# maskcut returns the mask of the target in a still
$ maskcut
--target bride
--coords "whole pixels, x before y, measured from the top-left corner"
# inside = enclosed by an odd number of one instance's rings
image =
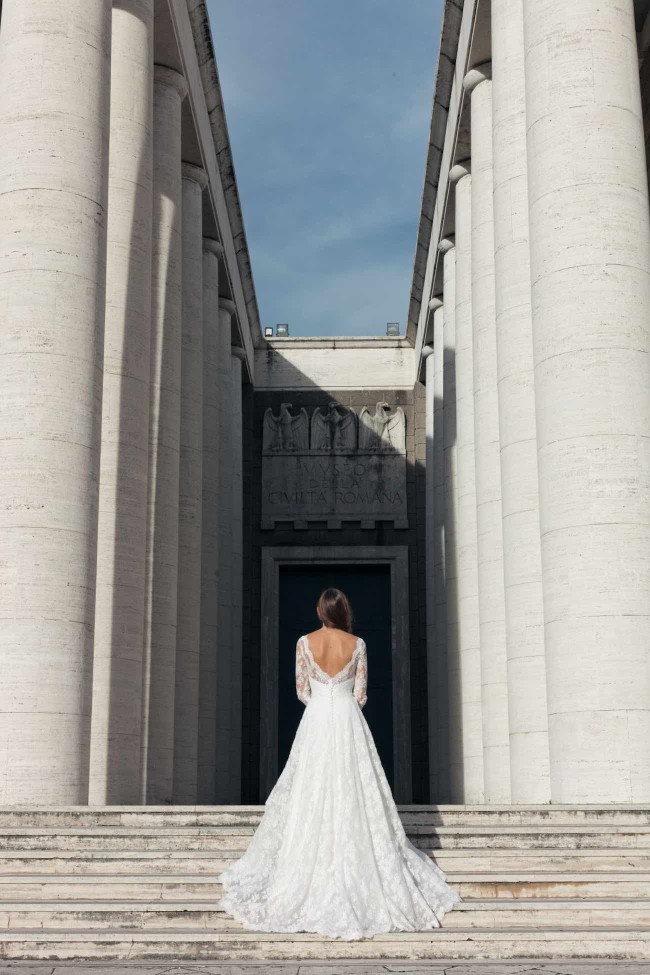
[[[417,931],[439,927],[445,913],[461,900],[446,883],[444,874],[423,851],[415,847],[406,836],[362,708],[366,702],[368,668],[365,641],[352,635],[352,612],[346,596],[339,589],[325,589],[316,606],[322,628],[299,638],[296,649],[296,691],[305,706],[286,765],[267,799],[265,811],[245,853],[221,874],[224,892],[218,906],[249,929],[278,932],[309,932],[351,940],[391,931]]]

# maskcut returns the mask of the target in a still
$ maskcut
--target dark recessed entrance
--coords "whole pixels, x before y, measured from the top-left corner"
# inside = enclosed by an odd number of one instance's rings
[[[280,772],[284,766],[304,707],[295,695],[295,646],[299,637],[318,628],[320,624],[314,609],[321,591],[328,587],[338,587],[346,593],[351,602],[355,617],[354,631],[365,640],[368,650],[368,699],[363,712],[372,732],[387,777],[393,789],[393,712],[390,565],[324,563],[317,565],[283,565],[279,570],[278,762]]]

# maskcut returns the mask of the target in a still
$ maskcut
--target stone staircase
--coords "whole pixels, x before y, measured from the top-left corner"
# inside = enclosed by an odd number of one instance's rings
[[[283,959],[486,959],[591,958],[650,959],[650,808],[633,806],[531,807],[401,806],[400,812],[409,837],[436,860],[465,901],[434,932],[386,934],[354,943],[308,934],[275,934],[250,932],[213,907],[220,894],[219,872],[243,851],[264,810],[260,806],[0,808],[0,957],[7,959],[61,960],[70,959],[278,960]]]

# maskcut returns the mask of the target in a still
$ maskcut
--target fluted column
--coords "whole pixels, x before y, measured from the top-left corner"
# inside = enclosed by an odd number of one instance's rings
[[[231,349],[232,317],[236,308],[232,301],[222,298],[219,303],[219,354],[218,358],[219,434],[220,439],[218,493],[218,603],[217,636],[217,741],[215,759],[215,803],[232,801],[230,762],[231,704],[231,683],[233,632],[233,571],[232,560],[233,542],[232,513],[233,494],[232,481],[233,447],[232,390],[232,359]]]
[[[63,5],[44,0],[3,0],[0,42],[0,417],[0,495],[3,501],[0,517],[0,791],[3,802],[86,803],[88,798],[92,664],[97,543],[97,512],[105,283],[110,67],[110,0],[71,0]]]
[[[217,749],[217,683],[219,600],[219,551],[221,516],[220,479],[223,464],[228,462],[222,455],[221,428],[223,423],[222,360],[230,357],[230,326],[226,331],[221,324],[219,306],[219,261],[224,249],[217,241],[205,238],[203,242],[203,317],[204,339],[203,374],[203,455],[201,597],[201,631],[199,695],[198,802],[215,803],[215,777]]]
[[[151,279],[153,26],[153,0],[127,0],[112,7],[109,184],[108,194],[106,298],[94,654],[89,803],[138,803],[140,796],[140,766],[146,521],[147,511]]]
[[[443,438],[443,479],[445,583],[444,632],[447,659],[449,796],[450,801],[458,802],[463,800],[463,752],[460,668],[458,637],[457,546],[457,457],[456,434],[456,356],[455,313],[456,277],[454,240],[445,237],[438,246],[443,258],[443,340],[442,385],[443,393],[442,416]]]
[[[526,0],[524,7],[531,268],[551,777],[553,802],[649,801],[650,797],[650,656],[648,649],[650,602],[650,367],[650,231],[635,27],[632,0],[573,0]]]
[[[471,193],[472,179],[468,163],[452,167],[450,178],[455,185],[456,311],[455,317],[456,339],[457,477],[457,541],[458,644],[459,649],[463,753],[463,797],[465,802],[474,803],[483,801],[484,788],[478,584],[475,459],[471,249]]]
[[[182,326],[178,564],[174,740],[174,803],[195,803],[197,799],[200,644],[202,530],[203,391],[204,330],[203,325],[203,267],[202,194],[208,180],[204,169],[183,162],[182,171]]]
[[[229,747],[231,760],[230,779],[231,801],[241,802],[242,697],[243,561],[243,433],[242,400],[242,363],[246,358],[244,349],[233,346],[231,365],[232,393],[231,418],[232,497],[231,520],[232,537],[231,618],[231,648],[232,660],[230,676],[231,710]]]
[[[492,23],[495,288],[503,533],[503,547],[511,785],[513,803],[542,803],[550,800],[547,710],[537,452],[530,282],[523,22],[523,0],[491,0]]]
[[[510,801],[510,773],[503,553],[499,419],[498,405],[494,249],[491,65],[486,64],[469,71],[464,80],[464,87],[471,97],[472,189],[471,197],[472,229],[472,300],[475,452],[477,520],[477,540],[484,778],[484,801],[502,803]]]
[[[174,711],[177,605],[179,498],[181,348],[182,318],[182,251],[181,228],[182,187],[181,166],[181,104],[186,92],[186,81],[176,71],[156,65],[155,70],[154,99],[152,299],[151,394],[149,434],[149,478],[144,658],[145,687],[143,717],[143,800],[149,803],[170,802],[173,794]]]

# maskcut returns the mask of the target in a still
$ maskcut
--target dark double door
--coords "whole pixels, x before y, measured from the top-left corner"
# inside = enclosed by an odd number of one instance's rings
[[[295,682],[295,646],[299,637],[320,627],[315,607],[319,596],[324,588],[335,587],[345,592],[352,605],[355,619],[354,632],[365,639],[368,651],[368,699],[363,712],[372,732],[388,780],[393,788],[393,718],[392,685],[391,596],[390,569],[389,565],[358,565],[326,563],[317,565],[280,566],[279,645],[279,696],[278,758],[280,772],[286,762],[304,706],[296,697]]]

